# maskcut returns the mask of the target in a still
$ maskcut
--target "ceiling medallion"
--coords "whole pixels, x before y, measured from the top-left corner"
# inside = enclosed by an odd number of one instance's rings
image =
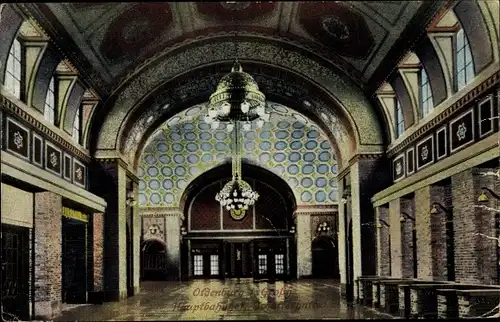
[[[248,131],[252,129],[251,122],[256,120],[256,126],[261,127],[269,120],[270,114],[266,112],[266,105],[265,96],[259,89],[257,84],[251,75],[244,72],[240,64],[236,61],[233,66],[231,72],[223,77],[220,81],[214,93],[210,96],[208,106],[208,113],[205,117],[205,121],[211,125],[212,129],[217,129],[221,122],[227,123],[226,128],[227,132],[232,132],[232,145],[231,149],[232,159],[232,180],[225,185],[220,192],[216,194],[215,198],[226,210],[230,211],[231,217],[236,220],[240,220],[244,218],[249,206],[254,205],[259,196],[246,181],[242,180],[241,167],[241,148],[239,140],[241,122],[243,130]]]
[[[340,40],[346,40],[350,37],[349,27],[337,17],[333,16],[328,16],[322,19],[322,25],[325,30],[329,34],[333,37],[334,37]]]

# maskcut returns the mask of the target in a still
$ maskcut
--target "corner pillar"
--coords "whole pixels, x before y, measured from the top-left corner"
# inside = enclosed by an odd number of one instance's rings
[[[166,268],[168,273],[168,277],[176,281],[181,281],[181,235],[180,228],[184,219],[182,212],[178,211],[173,211],[165,214],[165,231],[166,229],[165,237],[166,241],[167,261]]]
[[[297,274],[297,278],[308,277],[312,275],[312,250],[311,227],[311,214],[306,212],[297,212],[296,210],[295,214],[296,220],[296,242]]]
[[[378,153],[377,154],[361,155],[356,156],[355,160],[348,169],[348,174],[342,175],[342,182],[338,183],[341,188],[342,200],[344,207],[340,206],[340,228],[345,230],[344,237],[340,233],[341,239],[344,239],[343,247],[345,251],[344,258],[345,265],[340,266],[346,277],[345,281],[347,286],[353,288],[352,293],[352,299],[359,299],[358,289],[354,285],[359,277],[365,275],[375,275],[377,270],[376,249],[376,236],[374,223],[375,219],[375,212],[370,199],[376,191],[380,191],[388,185],[390,177],[382,166]],[[346,297],[351,300],[348,295],[346,291]]]
[[[103,250],[104,256],[104,267],[103,271],[104,281],[104,301],[119,301],[127,298],[127,238],[126,233],[127,211],[126,198],[127,184],[126,165],[119,159],[102,159],[91,169],[90,178],[90,185],[92,192],[103,197],[106,201],[107,205],[106,211],[104,217],[104,239],[105,241]]]

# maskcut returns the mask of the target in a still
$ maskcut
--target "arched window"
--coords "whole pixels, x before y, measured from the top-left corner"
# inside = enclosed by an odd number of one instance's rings
[[[82,107],[78,108],[74,119],[73,126],[73,131],[72,136],[74,141],[78,143],[80,143],[81,124],[81,108]]]
[[[403,115],[402,108],[398,99],[396,99],[395,109],[396,137],[398,137],[402,135],[405,129],[404,124],[404,120]]]
[[[12,46],[11,46],[7,62],[5,78],[4,84],[7,89],[19,99],[21,98],[21,88],[22,66],[23,61],[22,56],[22,46],[20,42],[15,38]]]
[[[471,50],[467,37],[463,29],[461,29],[456,33],[455,48],[455,53],[456,59],[455,63],[456,77],[456,82],[457,90],[460,90],[473,80],[474,76],[474,68]]]
[[[431,112],[434,107],[432,93],[430,84],[425,68],[422,67],[420,71],[420,104],[422,113],[422,117],[424,117]]]
[[[46,120],[52,124],[55,124],[56,106],[55,86],[54,82],[54,77],[52,77],[49,84],[45,101],[44,112],[44,116],[45,120]]]

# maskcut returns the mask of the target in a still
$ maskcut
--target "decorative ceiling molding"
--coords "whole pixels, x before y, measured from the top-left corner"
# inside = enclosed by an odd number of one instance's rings
[[[123,76],[142,68],[139,64],[170,48],[174,48],[216,32],[258,33],[263,37],[272,37],[285,42],[294,42],[299,46],[316,53],[343,70],[363,87],[380,68],[385,69],[383,58],[398,41],[399,37],[410,29],[408,25],[415,21],[421,22],[426,19],[424,7],[428,6],[426,1],[341,2],[317,2],[290,5],[272,2],[196,3],[189,7],[170,3],[120,3],[88,4],[40,3],[23,5],[57,41],[63,43],[66,53],[77,60],[76,65],[90,72],[89,79],[94,81],[93,85],[108,94]],[[151,34],[155,36],[155,42],[148,41]],[[285,19],[284,11],[289,13]],[[127,43],[131,46],[121,46]]]
[[[377,115],[372,105],[359,88],[342,76],[318,62],[304,56],[299,52],[287,50],[276,43],[259,42],[259,46],[255,46],[255,38],[239,42],[236,56],[242,61],[258,61],[264,66],[274,66],[318,87],[318,91],[328,94],[336,105],[342,108],[342,114],[350,120],[350,126],[356,129],[355,137],[357,144],[369,144],[376,145],[383,144],[383,136]],[[97,148],[102,149],[114,149],[118,147],[120,129],[132,110],[151,93],[165,82],[173,79],[200,66],[231,61],[235,56],[233,52],[226,50],[235,43],[227,39],[220,39],[220,42],[201,42],[184,50],[166,55],[154,64],[150,64],[126,85],[107,106],[107,116],[100,117],[105,121],[99,126],[102,130],[97,139]]]
[[[136,166],[140,152],[148,139],[159,126],[185,108],[190,108],[195,103],[200,105],[204,109],[203,105],[213,91],[221,77],[226,74],[226,71],[210,69],[210,71],[200,72],[194,72],[193,79],[188,78],[182,82],[177,82],[178,88],[174,85],[166,84],[170,91],[153,94],[155,100],[150,103],[145,102],[142,107],[137,108],[138,115],[128,129],[121,134],[122,141],[119,150],[128,155],[129,164]],[[293,79],[289,79],[281,72],[281,79],[271,76],[269,68],[259,68],[255,69],[246,63],[247,69],[253,76],[268,99],[286,105],[304,116],[312,123],[325,132],[339,159],[339,166],[348,161],[352,152],[354,144],[352,140],[352,129],[346,127],[344,122],[339,120],[340,116],[334,113],[327,107],[331,104],[321,98],[320,93],[311,89],[305,84],[295,82]],[[186,102],[182,104],[182,97],[186,97]],[[261,74],[267,71],[267,75]]]

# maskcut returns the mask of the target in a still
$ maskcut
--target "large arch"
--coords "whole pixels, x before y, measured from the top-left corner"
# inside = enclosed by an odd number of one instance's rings
[[[207,171],[192,181],[184,190],[180,200],[179,208],[183,213],[187,213],[190,204],[193,198],[201,192],[208,184],[213,182],[222,178],[230,178],[231,174],[231,164],[226,163]],[[266,178],[266,182],[267,184],[280,192],[282,197],[290,212],[296,211],[297,201],[294,196],[293,189],[279,176],[257,165],[246,163],[242,163],[242,170],[245,177],[256,178]]]
[[[147,99],[132,114],[120,137],[120,153],[125,154],[125,158],[136,169],[139,153],[149,138],[157,128],[171,117],[194,105],[203,105],[214,90],[220,79],[230,71],[232,61],[224,65],[197,69],[183,76],[166,83]],[[349,160],[351,155],[356,149],[356,144],[353,139],[355,131],[328,109],[328,98],[321,97],[321,93],[310,84],[296,80],[293,75],[272,67],[266,68],[259,65],[247,63],[244,69],[251,73],[259,84],[261,90],[266,96],[268,100],[282,104],[302,114],[313,122],[324,131],[336,153],[340,169]],[[187,96],[185,102],[178,103],[185,96]]]
[[[150,62],[125,80],[114,93],[101,111],[105,113],[98,117],[103,121],[96,125],[99,133],[95,139],[96,150],[116,152],[120,147],[120,139],[126,128],[130,126],[128,122],[134,110],[141,107],[141,103],[147,100],[150,94],[167,82],[196,68],[230,62],[236,57],[244,63],[251,62],[269,68],[276,68],[314,85],[318,92],[324,93],[329,99],[327,106],[328,110],[338,116],[344,126],[353,130],[351,139],[357,151],[350,151],[353,155],[357,152],[362,152],[363,146],[368,147],[369,152],[381,152],[384,139],[383,127],[377,116],[377,112],[359,87],[312,53],[307,52],[293,44],[282,43],[278,41],[253,37],[243,37],[236,41],[223,35],[208,35],[174,48],[169,49],[152,58]],[[315,111],[311,111],[318,118],[322,118]],[[175,107],[171,104],[167,109]],[[234,52],[227,49],[235,48]]]

